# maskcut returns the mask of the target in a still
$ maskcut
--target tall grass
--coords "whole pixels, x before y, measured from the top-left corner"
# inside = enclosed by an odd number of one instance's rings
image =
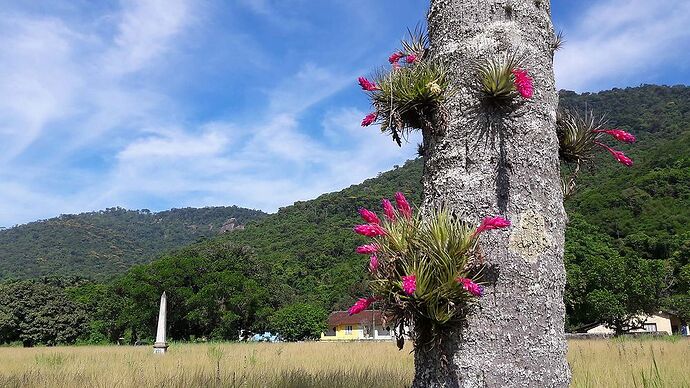
[[[410,385],[413,375],[413,360],[409,347],[399,352],[393,343],[313,343],[266,344],[172,344],[167,355],[154,355],[150,347],[105,346],[101,347],[0,348],[0,387],[265,387],[404,387]],[[645,340],[570,340],[568,358],[573,371],[573,387],[690,387],[690,341],[675,339]]]

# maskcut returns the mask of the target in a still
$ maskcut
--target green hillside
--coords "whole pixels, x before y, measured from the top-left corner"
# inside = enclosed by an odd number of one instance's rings
[[[360,221],[355,211],[361,206],[378,209],[381,198],[403,190],[416,204],[420,200],[422,164],[418,159],[347,189],[289,206],[248,225],[246,229],[223,235],[170,252],[149,264],[138,265],[110,282],[67,285],[68,294],[85,309],[103,318],[90,324],[90,338],[148,335],[154,331],[157,298],[164,289],[168,292],[171,308],[170,319],[175,338],[209,337],[230,339],[240,328],[267,329],[277,308],[304,303],[320,308],[339,309],[347,307],[364,292],[363,282],[368,258],[352,252],[364,239],[352,233],[352,226]],[[633,145],[616,145],[635,161],[634,167],[626,168],[605,155],[598,159],[595,167],[582,173],[577,192],[566,204],[570,221],[566,235],[566,264],[568,275],[566,298],[569,330],[587,323],[604,320],[618,320],[628,314],[662,308],[672,309],[690,321],[690,110],[690,87],[643,86],[591,94],[561,93],[561,104],[606,114],[612,126],[631,131],[639,140]],[[23,284],[8,289],[23,289]]]
[[[240,225],[265,216],[263,212],[233,206],[229,207],[185,208],[153,213],[147,210],[135,211],[116,208],[75,215],[66,215],[18,226],[0,231],[0,279],[37,277],[49,275],[75,275],[103,279],[122,273],[133,265],[148,262],[165,251],[192,243],[199,239],[217,235],[222,225],[232,217]]]

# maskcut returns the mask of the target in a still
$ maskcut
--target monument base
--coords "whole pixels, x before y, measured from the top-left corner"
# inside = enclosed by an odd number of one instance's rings
[[[163,342],[164,343],[156,342],[153,346],[154,350],[153,353],[156,354],[163,354],[167,352],[168,347],[167,343]]]

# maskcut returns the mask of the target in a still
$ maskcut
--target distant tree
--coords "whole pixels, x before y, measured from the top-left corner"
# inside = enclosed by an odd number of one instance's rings
[[[662,296],[668,291],[672,270],[671,266],[665,260],[652,260],[635,257],[623,257],[613,248],[611,239],[589,224],[580,215],[572,214],[566,236],[565,258],[568,277],[565,298],[566,306],[568,310],[570,328],[575,329],[583,324],[600,322],[606,324],[620,334],[642,327],[645,315],[654,313],[660,309]]]
[[[270,320],[270,328],[275,331],[288,341],[294,341],[312,339],[317,339],[326,328],[327,311],[320,306],[308,303],[295,303],[277,310]]]
[[[87,332],[87,317],[85,311],[67,297],[63,289],[53,285],[32,281],[22,281],[6,284],[0,286],[0,343],[6,343],[20,340],[25,346],[29,347],[40,344],[45,345],[71,344]]]

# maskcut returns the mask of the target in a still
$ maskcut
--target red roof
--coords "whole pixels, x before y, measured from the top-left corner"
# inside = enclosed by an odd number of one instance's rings
[[[382,325],[382,315],[380,310],[366,310],[352,316],[351,317],[347,311],[335,311],[330,314],[328,320],[328,326],[331,327],[341,325],[363,324],[367,323],[370,324],[373,322],[377,325]]]

